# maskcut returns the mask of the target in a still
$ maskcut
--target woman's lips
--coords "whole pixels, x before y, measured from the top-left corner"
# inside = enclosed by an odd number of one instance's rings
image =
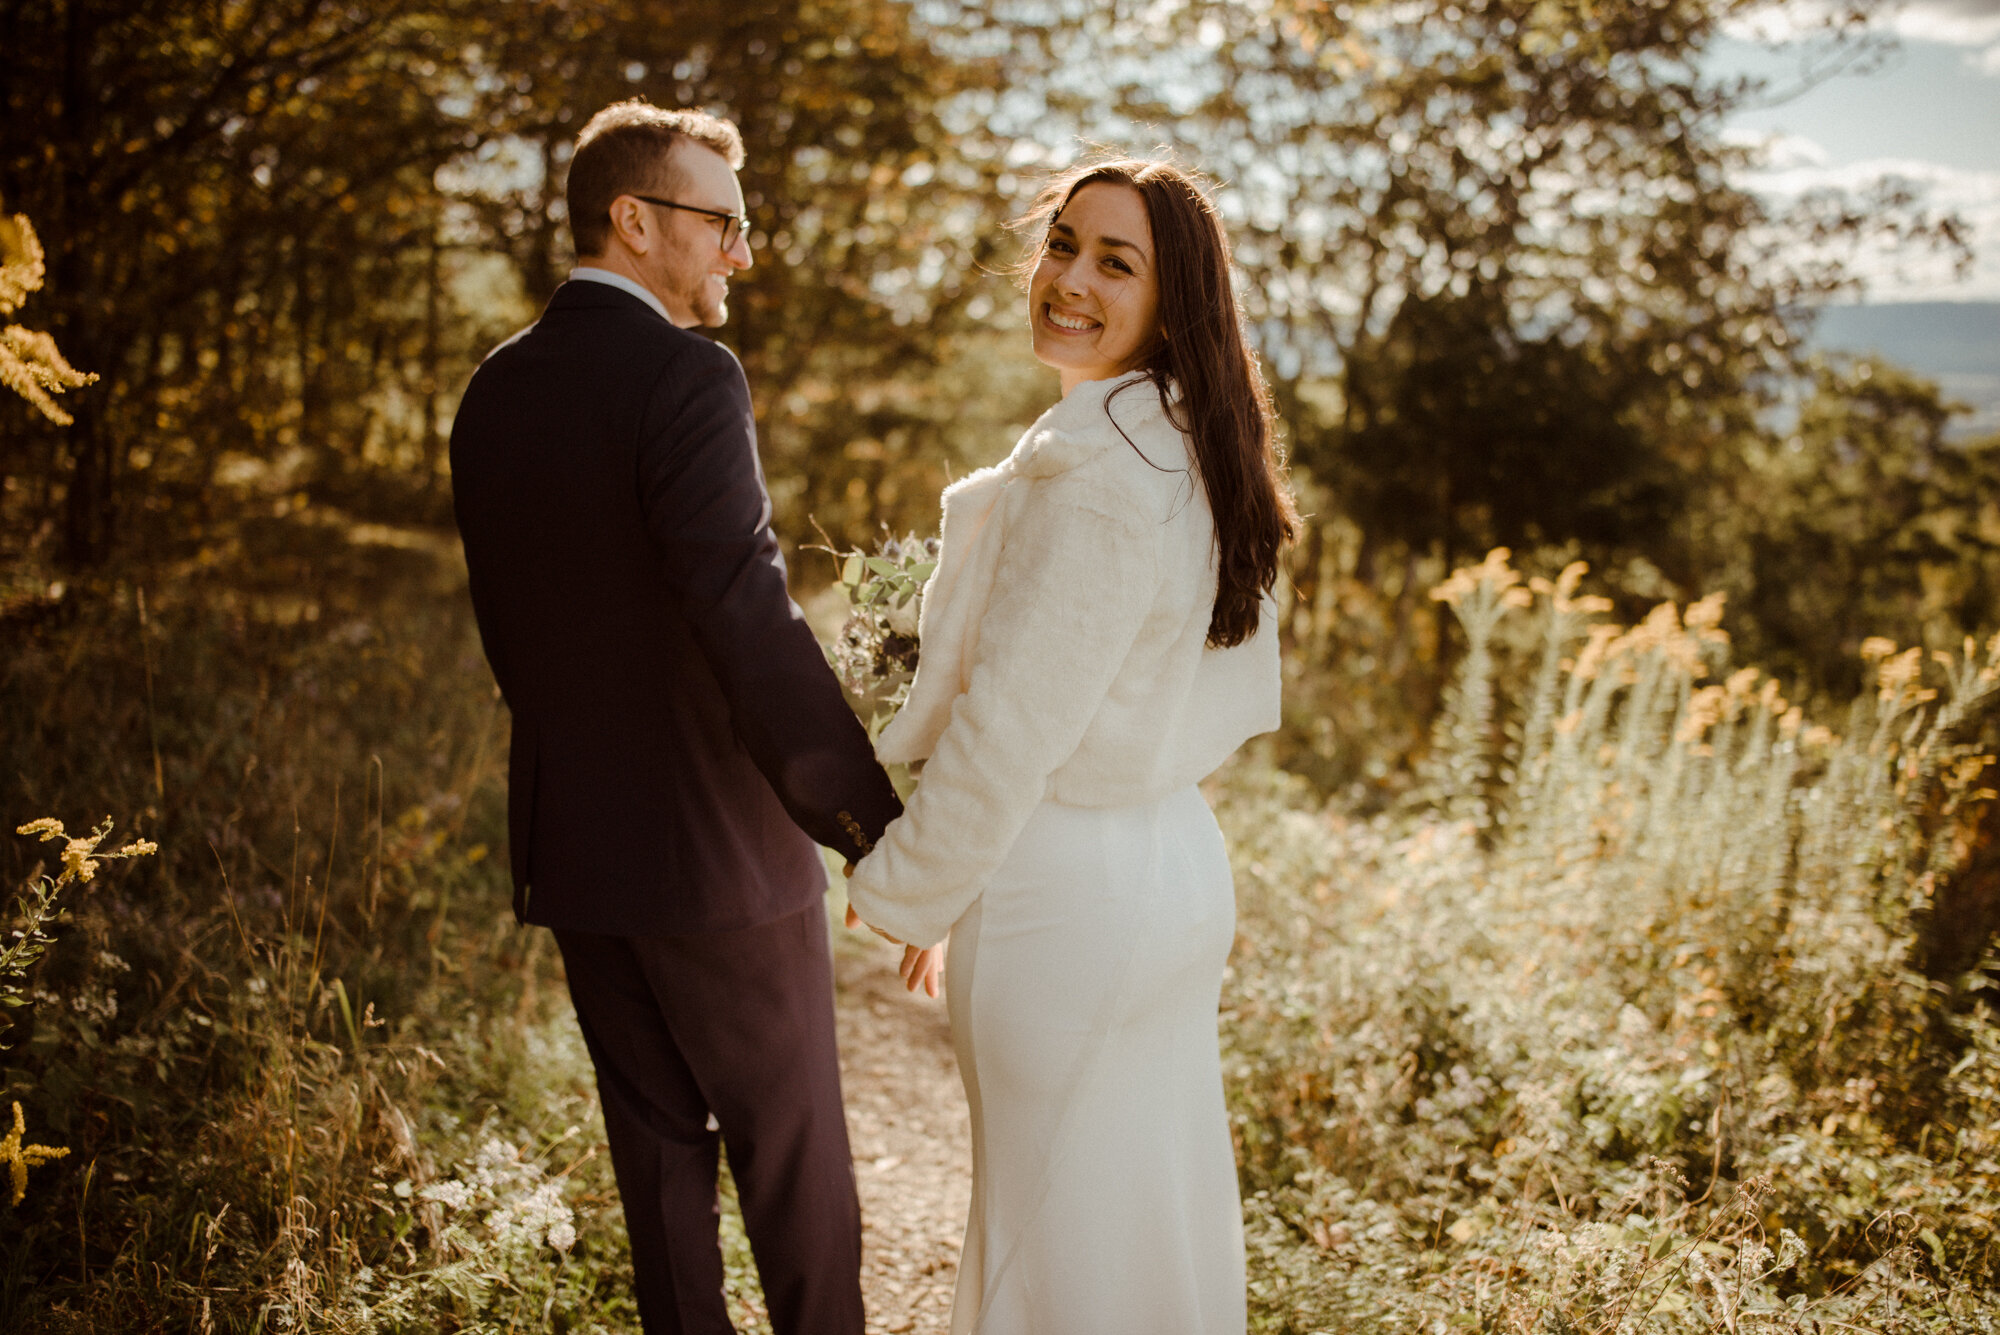
[[[1081,333],[1093,331],[1101,327],[1099,323],[1080,316],[1058,311],[1052,305],[1044,304],[1044,323],[1063,333]]]

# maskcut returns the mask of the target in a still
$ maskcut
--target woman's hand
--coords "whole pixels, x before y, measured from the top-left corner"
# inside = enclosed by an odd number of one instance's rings
[[[865,923],[851,904],[845,913],[845,925],[850,928],[865,926],[892,944],[904,946],[904,954],[898,971],[908,990],[914,993],[921,988],[933,1000],[940,995],[947,944],[941,942],[929,948],[918,948],[905,943],[881,929]]]
[[[946,950],[946,943],[942,941],[932,947],[920,949],[906,944],[903,959],[899,967],[899,975],[904,981],[908,990],[913,993],[921,987],[933,1000],[939,996],[942,982]]]

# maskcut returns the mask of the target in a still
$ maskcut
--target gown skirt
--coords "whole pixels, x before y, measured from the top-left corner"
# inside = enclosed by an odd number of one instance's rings
[[[1217,1016],[1222,975],[1235,932],[1233,885],[1220,831],[1199,789],[1191,786],[1153,803],[1117,809],[1040,804],[992,882],[953,927],[946,982],[954,1045],[970,1107],[974,1157],[973,1189],[953,1308],[952,1335],[1240,1335],[1246,1325],[1244,1249],[1236,1172],[1221,1079]]]

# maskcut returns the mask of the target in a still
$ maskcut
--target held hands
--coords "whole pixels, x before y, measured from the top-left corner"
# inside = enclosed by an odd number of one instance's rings
[[[945,942],[921,949],[904,943],[879,927],[864,923],[855,909],[849,904],[845,916],[846,927],[853,928],[864,925],[890,943],[904,946],[904,955],[898,967],[899,976],[912,994],[921,988],[933,1000],[940,995],[946,950]],[[851,877],[855,865],[849,862],[844,869],[844,874]]]

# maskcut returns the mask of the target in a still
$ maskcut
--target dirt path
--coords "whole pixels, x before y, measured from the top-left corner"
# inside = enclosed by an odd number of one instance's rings
[[[947,1335],[960,1241],[970,1196],[969,1122],[952,1050],[943,1001],[910,997],[897,980],[891,948],[843,941],[835,954],[838,1023],[846,1106],[864,1221],[863,1284],[870,1335]]]

